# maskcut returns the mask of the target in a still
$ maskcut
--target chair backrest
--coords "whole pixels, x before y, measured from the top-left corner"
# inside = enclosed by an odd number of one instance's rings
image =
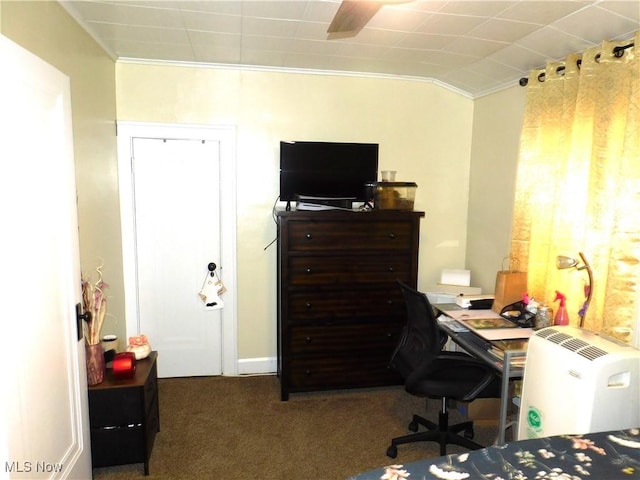
[[[399,281],[402,292],[405,300],[407,313],[407,323],[404,329],[402,337],[392,356],[390,364],[404,379],[426,358],[437,356],[441,350],[443,335],[438,327],[434,311],[425,294],[418,291]]]

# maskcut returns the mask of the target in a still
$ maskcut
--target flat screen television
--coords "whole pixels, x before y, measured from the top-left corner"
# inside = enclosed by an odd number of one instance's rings
[[[377,181],[379,144],[368,143],[318,142],[310,141],[281,141],[280,146],[280,200],[288,202],[295,201],[297,196],[332,198],[352,198],[354,203],[368,201],[366,184]]]

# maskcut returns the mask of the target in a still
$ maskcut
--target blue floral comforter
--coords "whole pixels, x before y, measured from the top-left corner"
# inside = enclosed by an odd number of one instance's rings
[[[356,475],[348,480],[397,480],[448,479],[453,480],[476,479],[505,480],[511,479],[520,480],[583,480],[587,479],[598,480],[640,479],[640,428],[633,429],[576,435],[565,435],[518,441],[461,454],[455,454],[409,463],[405,465],[396,464]]]

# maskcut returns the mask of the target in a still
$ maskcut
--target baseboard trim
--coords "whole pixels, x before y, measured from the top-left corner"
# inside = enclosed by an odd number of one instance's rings
[[[277,357],[264,357],[260,358],[238,359],[238,375],[264,374],[275,374],[277,370]]]

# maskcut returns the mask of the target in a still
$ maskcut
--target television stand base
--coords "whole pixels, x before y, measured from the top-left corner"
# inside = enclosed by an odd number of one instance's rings
[[[347,210],[351,211],[351,208],[347,208],[339,207],[328,205],[301,202],[297,204],[296,209],[298,211],[318,211],[341,210]]]
[[[295,199],[297,203],[297,210],[326,210],[335,208],[336,209],[352,209],[353,203],[356,199],[355,197],[316,197],[312,196],[296,195]]]

